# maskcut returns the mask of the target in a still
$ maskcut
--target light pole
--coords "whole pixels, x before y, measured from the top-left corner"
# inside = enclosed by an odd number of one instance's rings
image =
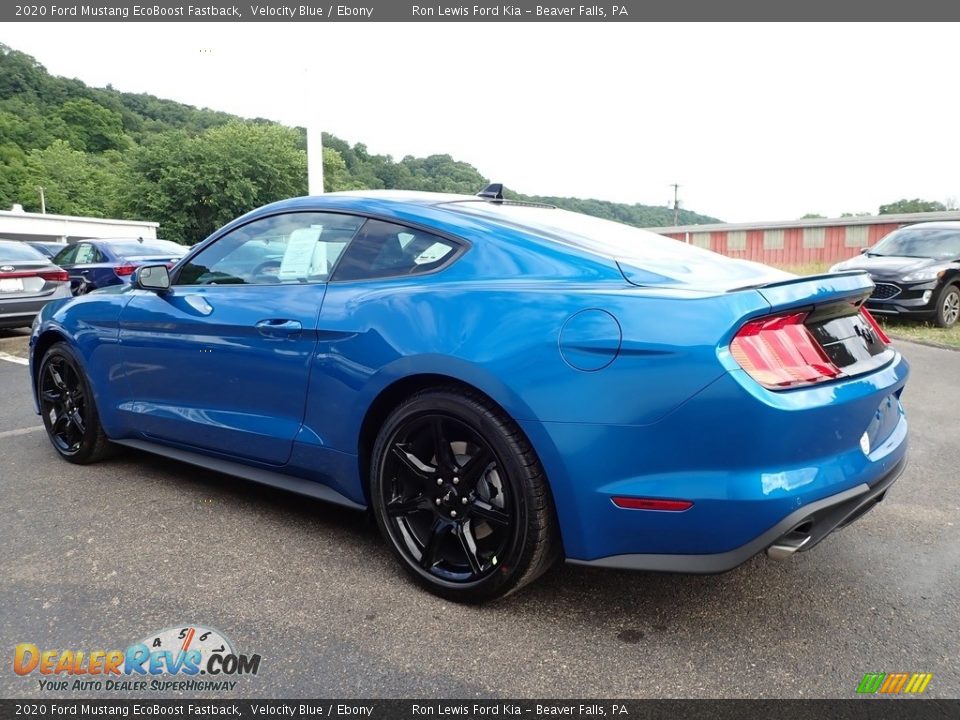
[[[45,190],[43,186],[38,186],[39,196],[40,194],[41,210],[42,214],[46,214],[45,201]]]
[[[305,123],[307,147],[308,196],[324,194],[323,148],[322,133],[317,119],[318,113],[318,97],[322,94],[314,92],[304,92],[306,121]],[[311,63],[304,67],[305,82],[303,87],[310,88]]]

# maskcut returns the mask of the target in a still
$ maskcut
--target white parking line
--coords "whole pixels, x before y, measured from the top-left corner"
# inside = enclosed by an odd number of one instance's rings
[[[4,360],[10,362],[22,365],[28,365],[29,363],[27,359],[19,357],[0,351],[0,360]]]
[[[45,430],[44,426],[37,426],[28,428],[24,428],[6,431],[0,431],[0,438],[13,437],[23,435]]]

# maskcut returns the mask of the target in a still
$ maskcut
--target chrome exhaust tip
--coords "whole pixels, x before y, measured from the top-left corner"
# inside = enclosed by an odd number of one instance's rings
[[[767,549],[767,554],[771,559],[780,561],[788,559],[805,546],[811,539],[811,535],[799,532],[791,531],[778,539],[776,542]]]

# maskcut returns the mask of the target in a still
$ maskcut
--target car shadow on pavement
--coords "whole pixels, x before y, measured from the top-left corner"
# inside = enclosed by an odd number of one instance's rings
[[[774,563],[761,556],[724,575],[686,575],[594,569],[559,563],[539,580],[502,600],[476,607],[456,606],[481,615],[509,611],[541,618],[556,613],[568,616],[575,613],[577,622],[604,627],[610,617],[636,617],[641,610],[650,621],[640,628],[621,630],[623,642],[632,642],[650,632],[665,629],[674,620],[711,607],[719,614],[736,602],[755,599],[759,591],[755,581],[779,595],[792,593],[789,565]],[[370,513],[346,509],[339,506],[164,458],[163,473],[166,483],[172,475],[183,484],[177,491],[202,497],[215,494],[219,503],[236,515],[256,514],[245,523],[266,522],[322,535],[323,542],[342,546],[344,554],[370,559],[369,571],[379,575],[370,581],[391,586],[392,590],[409,596],[413,603],[446,603],[416,587],[395,562]],[[121,458],[139,466],[156,465],[158,458],[142,451],[123,449]]]

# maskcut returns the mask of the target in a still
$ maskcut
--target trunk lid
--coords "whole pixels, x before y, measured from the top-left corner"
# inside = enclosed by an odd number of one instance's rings
[[[895,356],[895,351],[888,345],[884,333],[867,314],[863,304],[875,287],[869,276],[862,272],[848,272],[794,278],[752,288],[770,304],[770,316],[805,313],[803,324],[827,358],[840,372],[838,378],[855,376],[870,372],[890,362]]]
[[[46,261],[17,261],[15,262],[0,262],[0,300],[25,297],[49,292],[56,283],[46,281],[39,273],[56,271],[60,269]]]

